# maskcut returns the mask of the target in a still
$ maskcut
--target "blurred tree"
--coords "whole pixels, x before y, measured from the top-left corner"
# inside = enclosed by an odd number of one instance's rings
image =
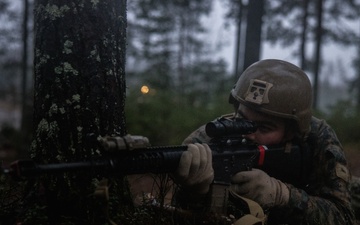
[[[21,46],[21,31],[20,20],[21,16],[13,6],[13,2],[9,0],[0,0],[0,57],[0,70],[1,74],[0,79],[0,99],[11,99],[12,103],[17,103],[20,101],[19,90],[16,85],[20,77],[20,72],[19,68],[21,59],[18,57],[20,52]]]
[[[128,4],[128,10],[131,11],[128,22],[129,26],[128,31],[129,35],[128,58],[128,66],[130,60],[134,60],[135,64],[134,68],[137,72],[141,71],[141,75],[148,84],[155,88],[165,88],[171,86],[171,79],[170,75],[171,71],[171,66],[169,60],[172,55],[171,47],[174,43],[173,36],[170,36],[174,29],[174,19],[170,9],[172,1],[168,2],[169,1],[130,1]],[[129,76],[130,80],[133,76]]]
[[[226,18],[231,21],[234,21],[236,28],[236,40],[235,55],[234,78],[235,82],[236,82],[240,74],[249,66],[260,59],[261,46],[262,38],[262,27],[264,11],[264,7],[265,1],[263,0],[246,1],[240,0],[227,0],[225,2],[227,10]]]
[[[32,111],[31,113],[32,101],[31,89],[32,81],[32,66],[30,62],[33,58],[31,49],[32,47],[32,29],[30,28],[33,23],[32,15],[33,1],[29,0],[23,1],[21,5],[15,1],[0,0],[0,30],[1,34],[0,39],[0,101],[8,107],[1,108],[9,115],[20,115],[13,118],[9,116],[5,116],[1,118],[8,125],[12,126],[17,129],[20,129],[24,136],[31,136],[31,121]],[[0,126],[5,126],[3,121]]]
[[[308,23],[307,23],[309,15],[309,1],[311,0],[303,0],[302,3],[302,14],[300,17],[302,18],[301,23],[301,29],[300,34],[301,32],[300,45],[299,52],[300,62],[300,66],[302,69],[306,69],[306,44],[308,39],[307,35],[308,29]]]
[[[232,112],[233,109],[231,105],[227,103],[230,89],[233,85],[233,81],[232,77],[228,76],[224,78],[225,70],[224,63],[214,64],[209,65],[207,61],[198,64],[194,69],[196,76],[193,76],[194,81],[192,89],[193,91],[184,96],[171,89],[161,90],[161,91],[150,88],[149,92],[141,93],[139,89],[131,89],[128,94],[126,108],[126,116],[128,131],[132,134],[140,134],[149,138],[152,145],[178,145],[196,128],[203,124],[212,120],[220,115]],[[186,98],[189,104],[184,104],[183,98]]]
[[[264,8],[264,0],[253,0],[248,2],[248,8],[247,19],[246,36],[245,45],[244,62],[243,71],[252,64],[260,60],[260,53],[262,26],[263,22]]]
[[[196,91],[192,88],[207,90],[206,84],[202,83],[205,79],[211,80],[209,74],[207,79],[197,73],[200,64],[204,65],[205,61],[210,68],[214,68],[218,65],[223,65],[223,62],[213,58],[207,48],[208,40],[202,20],[211,10],[212,1],[176,1],[155,0],[151,1],[133,1],[129,2],[128,50],[127,71],[129,84],[146,84],[159,91],[169,89],[183,96],[182,100]],[[226,71],[222,70],[220,76],[227,76]],[[193,103],[193,99],[189,99],[190,102],[184,102],[184,104]],[[197,96],[198,100],[203,98],[203,96]],[[215,84],[218,80],[214,79]]]
[[[340,2],[335,0],[322,1],[318,0],[295,1],[283,0],[269,1],[266,3],[264,26],[266,40],[274,44],[279,43],[286,48],[294,43],[298,43],[300,47],[294,54],[300,57],[300,64],[304,70],[310,69],[313,73],[315,82],[314,87],[314,107],[317,107],[318,77],[320,73],[322,63],[321,46],[327,43],[332,42],[343,45],[354,45],[358,37],[357,32],[348,26],[349,22],[355,21],[358,17],[360,11],[360,5],[355,1],[349,0]],[[310,59],[306,52],[307,47],[309,44],[309,40],[314,40],[314,46],[313,59]]]
[[[31,132],[30,129],[31,125],[31,120],[29,117],[32,111],[30,110],[32,105],[32,101],[30,100],[29,95],[30,91],[28,89],[29,65],[29,55],[31,55],[32,51],[29,51],[29,23],[32,19],[30,12],[32,4],[30,5],[29,0],[23,0],[23,13],[22,36],[22,56],[21,75],[22,73],[21,80],[21,118],[20,127],[22,131],[27,133]]]
[[[151,1],[132,1],[128,3],[128,37],[127,60],[127,80],[129,91],[126,107],[127,123],[130,134],[141,134],[148,137],[152,144],[180,144],[185,137],[195,128],[221,114],[229,112],[226,107],[228,95],[233,83],[226,70],[227,64],[223,60],[214,58],[208,46],[210,40],[204,27],[203,20],[211,10],[212,1],[176,1],[155,0]],[[149,93],[140,93],[140,87],[146,85],[149,89]]]
[[[322,61],[321,58],[321,46],[329,42],[333,42],[345,45],[354,45],[358,37],[357,33],[346,24],[358,19],[360,4],[352,0],[341,2],[334,0],[325,1],[319,0],[307,0],[295,1],[287,0],[265,1],[265,12],[263,20],[263,24],[259,23],[254,23],[254,21],[261,21],[262,13],[262,5],[258,1],[248,1],[247,5],[241,0],[227,0],[228,9],[227,18],[236,21],[237,26],[239,26],[239,17],[244,14],[238,12],[244,8],[250,11],[250,6],[254,6],[255,11],[246,13],[252,17],[247,18],[246,27],[252,29],[246,32],[257,29],[265,31],[264,36],[266,40],[273,44],[279,43],[285,47],[289,47],[295,43],[299,45],[298,51],[293,53],[299,56],[301,68],[305,70],[311,69],[314,76],[314,106],[317,107],[318,78],[321,68]],[[251,50],[250,54],[258,53],[260,44],[252,46],[248,42],[243,46],[237,45],[238,48],[245,48],[236,50],[237,52],[246,51],[246,46]],[[239,61],[250,60],[244,64],[244,69],[256,59],[245,53],[243,60],[237,55],[236,63],[240,64]],[[314,46],[313,59],[311,60],[306,51],[310,40],[314,42]],[[242,34],[242,37],[236,39],[245,39],[246,34]],[[249,40],[253,41],[256,40],[255,36]],[[236,34],[239,35],[239,27]],[[260,37],[258,31],[257,37]],[[255,3],[259,3],[256,7]]]
[[[17,42],[21,40],[20,35],[21,29],[18,29],[20,28],[13,25],[19,25],[20,23],[20,19],[21,17],[17,11],[16,8],[12,7],[12,1],[10,0],[0,0],[0,22],[1,20],[0,26],[0,30],[1,34],[0,39],[0,55],[4,56],[5,55],[10,52],[20,45],[18,44],[20,43],[14,44],[15,40]],[[6,58],[3,58],[3,56],[1,61],[2,61]]]
[[[237,16],[234,16],[236,27],[236,44],[235,51],[234,72],[234,79],[235,83],[238,78],[239,74],[243,69],[243,64],[240,60],[244,59],[243,58],[242,56],[243,46],[241,45],[242,41],[242,32],[243,26],[246,21],[244,17],[245,17],[246,12],[247,9],[243,3],[243,1],[236,1],[236,3],[233,2],[235,1],[228,1],[233,4],[233,7],[228,8],[233,9],[228,13],[230,14],[234,13],[234,10],[238,11],[236,12]]]
[[[262,38],[262,28],[264,12],[264,8],[265,0],[242,1],[244,0],[229,0],[225,2],[228,11],[225,18],[235,22],[236,30],[235,65],[234,77],[235,81],[237,80],[239,75],[249,66],[260,59],[261,46]]]
[[[318,105],[318,97],[319,93],[318,89],[319,85],[319,80],[320,68],[322,61],[321,56],[322,58],[321,51],[323,35],[323,7],[324,1],[322,0],[316,0],[316,8],[315,12],[316,16],[315,37],[315,41],[314,60],[314,64],[313,73],[314,77],[313,82],[313,108],[317,109]]]
[[[352,64],[354,68],[355,72],[355,78],[351,80],[350,87],[350,92],[353,93],[356,105],[359,113],[360,113],[360,37],[359,39],[357,49],[357,55],[355,59],[353,60]],[[359,26],[359,30],[360,32],[360,28]]]
[[[274,1],[268,1],[265,9],[266,11],[264,23],[265,33],[266,40],[273,44],[279,43],[283,46],[286,47],[298,42],[301,50],[294,52],[294,54],[299,55],[302,51],[303,57],[307,58],[304,46],[309,43],[309,40],[314,40],[316,29],[316,16],[320,16],[315,10],[320,8],[315,6],[318,0],[295,1],[283,0],[278,0]],[[359,5],[355,1],[349,0],[341,2],[334,0],[327,0],[323,5],[323,21],[321,30],[323,35],[322,45],[323,44],[330,42],[347,45],[353,45],[357,39],[357,33],[347,24],[358,19]],[[304,66],[303,69],[307,69],[306,60],[299,63]]]
[[[35,4],[35,58],[34,62],[35,74],[34,127],[34,139],[30,150],[32,158],[39,163],[53,163],[84,160],[103,154],[96,150],[96,146],[89,146],[88,134],[103,135],[122,135],[126,134],[124,113],[125,95],[126,4],[126,0],[101,1],[37,0]],[[25,224],[107,224],[106,215],[101,210],[99,201],[91,195],[100,177],[88,171],[80,173],[45,176],[33,183],[29,182],[24,205],[22,218]],[[120,212],[115,208],[119,207],[124,192],[121,181],[114,181],[110,193],[117,192],[111,195],[116,204],[112,205],[112,210]]]

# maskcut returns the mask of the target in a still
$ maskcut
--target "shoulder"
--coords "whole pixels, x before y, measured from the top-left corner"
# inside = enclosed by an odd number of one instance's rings
[[[325,120],[316,118],[317,117],[312,117],[311,124],[311,129],[308,137],[308,141],[315,142],[318,147],[320,147],[324,145],[336,145],[342,148],[340,141],[338,139],[336,134],[334,130]]]
[[[343,148],[333,128],[329,125],[323,120],[313,117],[311,124],[311,131],[308,138],[308,142],[313,149],[315,158],[321,161],[320,166],[327,169],[332,168],[335,170],[337,176],[348,182],[350,176],[348,170],[347,166],[347,162]]]
[[[324,119],[321,119],[313,116],[311,119],[311,131],[309,132],[317,132],[321,130],[327,129],[331,129],[331,128]]]
[[[210,141],[210,137],[206,134],[205,127],[205,125],[203,125],[201,126],[190,134],[183,142],[183,144],[198,143],[208,143]]]

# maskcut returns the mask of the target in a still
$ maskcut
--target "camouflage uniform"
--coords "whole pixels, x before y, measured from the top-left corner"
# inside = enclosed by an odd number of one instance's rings
[[[349,188],[350,175],[347,168],[347,164],[342,147],[331,127],[324,121],[312,117],[311,122],[311,130],[305,142],[310,148],[312,156],[312,161],[307,184],[301,187],[296,187],[291,184],[287,184],[290,190],[290,198],[287,206],[278,209],[274,208],[268,212],[268,220],[267,224],[310,224],[333,225],[350,225],[355,223],[354,214],[351,208]],[[174,198],[177,205],[182,208],[203,211],[210,209],[211,198],[211,194],[204,196],[187,196],[186,191],[180,189]],[[204,125],[191,134],[184,142],[185,144],[193,142],[207,143],[210,139],[205,132]],[[217,202],[228,202],[226,200]]]
[[[354,210],[356,219],[358,220],[358,224],[360,224],[360,177],[353,177],[351,183],[350,187],[352,202],[352,206]]]

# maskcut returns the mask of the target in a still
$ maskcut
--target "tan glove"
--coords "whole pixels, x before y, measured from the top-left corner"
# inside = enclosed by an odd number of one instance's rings
[[[289,200],[289,189],[285,184],[280,181],[276,179],[271,177],[263,171],[258,169],[254,169],[250,171],[243,171],[236,174],[232,177],[232,183],[230,190],[243,197],[248,198],[258,203],[262,207],[266,209],[276,206],[283,206],[287,204]]]
[[[194,144],[189,144],[187,151],[183,152],[180,161],[178,168],[174,175],[175,182],[179,184],[184,188],[194,193],[203,194],[207,193],[214,178],[214,171],[212,165],[212,154],[210,149],[207,144],[201,144],[198,143]]]

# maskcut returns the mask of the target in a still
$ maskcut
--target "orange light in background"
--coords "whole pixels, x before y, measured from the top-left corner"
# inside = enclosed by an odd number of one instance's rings
[[[148,86],[144,85],[141,87],[141,93],[144,94],[148,94],[150,90]]]

